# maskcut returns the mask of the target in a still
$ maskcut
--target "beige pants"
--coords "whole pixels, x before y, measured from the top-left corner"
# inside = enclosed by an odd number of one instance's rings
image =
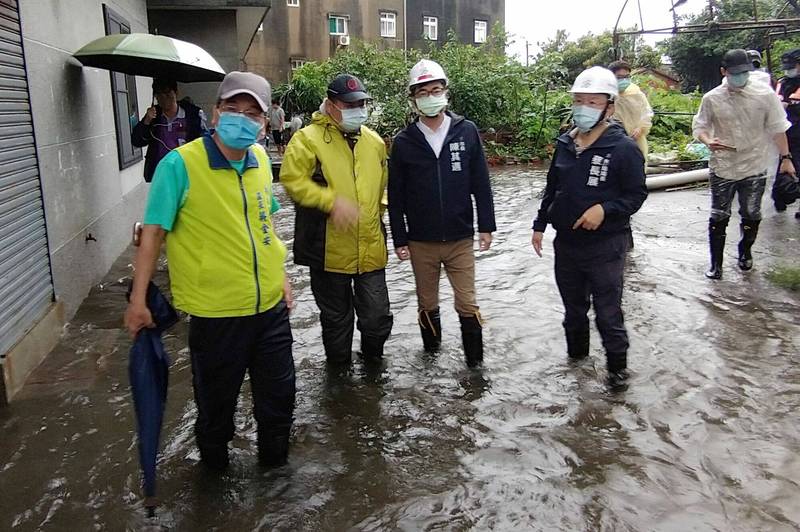
[[[419,310],[431,311],[439,307],[439,284],[442,264],[443,265],[454,292],[456,310],[460,316],[475,316],[479,309],[476,303],[475,284],[475,262],[472,237],[454,242],[427,242],[415,241],[409,242],[412,266],[415,278]]]

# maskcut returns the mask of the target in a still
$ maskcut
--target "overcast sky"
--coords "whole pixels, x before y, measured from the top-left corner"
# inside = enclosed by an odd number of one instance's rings
[[[536,43],[546,41],[554,37],[558,29],[566,29],[572,40],[589,32],[597,34],[613,28],[625,0],[506,0],[506,30],[512,34],[512,40],[516,41],[509,50],[510,55],[516,55],[524,63],[525,49],[525,40],[529,42],[530,55],[535,56],[539,49]],[[641,26],[639,8],[640,4],[645,29],[672,27],[671,0],[629,0],[620,22],[620,27]],[[699,13],[708,4],[707,0],[690,0],[676,9],[679,15]],[[652,44],[664,38],[663,36],[644,36],[647,43]]]

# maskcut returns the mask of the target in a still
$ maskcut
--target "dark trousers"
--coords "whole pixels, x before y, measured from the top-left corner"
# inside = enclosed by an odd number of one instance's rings
[[[189,328],[189,346],[191,355],[194,393],[198,411],[195,432],[198,445],[227,445],[234,435],[234,415],[245,372],[249,372],[255,416],[259,429],[291,425],[295,400],[295,371],[292,353],[292,336],[286,304],[282,301],[269,310],[253,316],[225,318],[204,318],[192,316]]]
[[[312,268],[310,272],[312,294],[320,311],[323,343],[327,359],[333,362],[349,362],[351,358],[353,334],[354,312],[358,318],[357,326],[362,336],[362,346],[367,340],[372,345],[382,346],[392,330],[393,319],[389,306],[389,299],[384,269],[362,274],[346,274],[327,272],[321,269]]]
[[[624,268],[629,236],[627,232],[607,237],[602,237],[597,241],[587,243],[566,241],[557,235],[554,242],[555,258],[555,276],[565,309],[563,325],[567,335],[589,330],[588,312],[591,304],[594,305],[597,326],[607,353],[626,353],[629,345],[621,307]]]
[[[766,184],[766,176],[762,174],[738,180],[725,179],[711,173],[710,177],[711,199],[711,211],[710,218],[713,223],[729,219],[731,215],[731,211],[734,195],[738,197],[740,217],[744,220],[756,221],[761,220],[761,203]]]

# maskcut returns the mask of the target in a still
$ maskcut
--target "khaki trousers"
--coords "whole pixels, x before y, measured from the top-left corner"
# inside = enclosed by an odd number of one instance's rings
[[[475,262],[472,237],[454,242],[431,242],[413,241],[409,242],[410,258],[415,278],[419,310],[424,311],[433,311],[439,307],[439,283],[442,264],[454,291],[455,301],[455,309],[460,316],[469,317],[474,316],[480,311],[476,302],[475,283]]]

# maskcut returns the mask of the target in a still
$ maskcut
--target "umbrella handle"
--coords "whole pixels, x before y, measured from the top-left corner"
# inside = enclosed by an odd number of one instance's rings
[[[137,247],[140,245],[143,226],[143,224],[138,221],[134,223],[132,231],[132,241],[133,245]]]

